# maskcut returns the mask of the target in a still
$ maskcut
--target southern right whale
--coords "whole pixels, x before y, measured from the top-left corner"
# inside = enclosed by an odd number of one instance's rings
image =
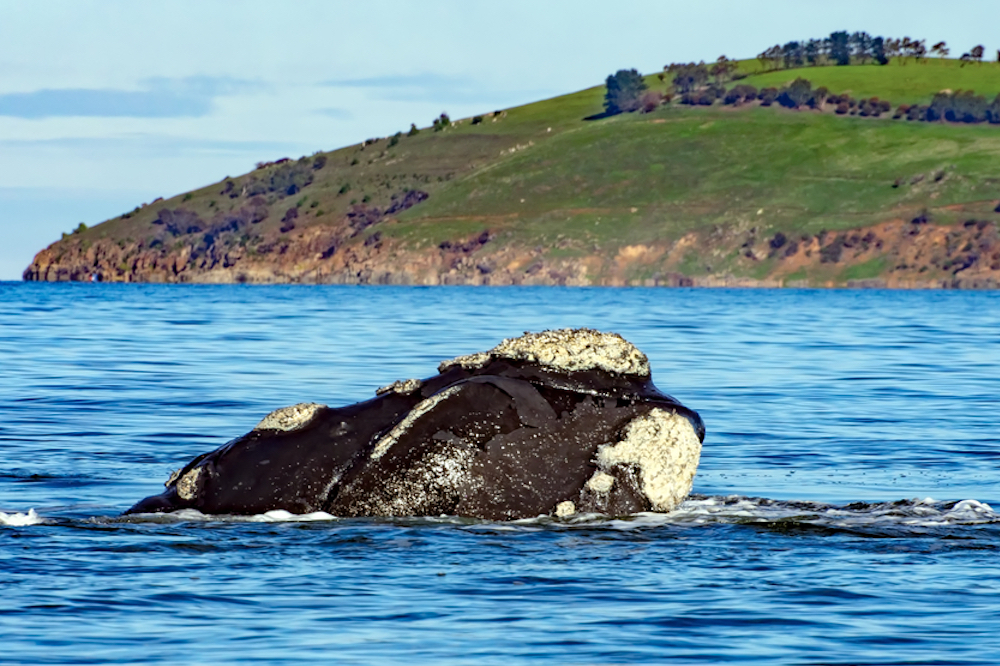
[[[436,376],[400,381],[378,390],[374,399],[338,408],[307,402],[271,412],[250,432],[190,461],[167,480],[165,491],[136,503],[127,513],[161,512],[192,508],[211,514],[256,514],[279,508],[296,513],[323,511],[339,516],[416,516],[445,514],[499,520],[590,512],[621,515],[645,510],[670,511],[690,493],[705,433],[700,415],[654,387],[647,357],[619,335],[586,329],[561,329],[509,338],[490,350],[443,361]]]

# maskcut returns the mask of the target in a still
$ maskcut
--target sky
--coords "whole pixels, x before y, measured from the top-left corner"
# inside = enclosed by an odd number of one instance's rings
[[[35,253],[83,222],[91,226],[161,196],[166,197],[252,170],[256,162],[329,150],[429,123],[442,111],[457,119],[602,84],[607,75],[625,67],[651,73],[672,62],[754,57],[770,45],[844,30],[948,42],[954,56],[984,43],[988,55],[1000,49],[1000,1],[965,0],[961,3],[920,0],[713,2],[547,0],[488,2],[437,0],[294,1],[220,0],[96,1],[0,0],[0,280],[19,280]]]

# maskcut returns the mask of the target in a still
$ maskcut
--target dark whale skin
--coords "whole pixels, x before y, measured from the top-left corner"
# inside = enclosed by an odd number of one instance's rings
[[[196,509],[203,513],[251,515],[279,509],[299,514],[321,511],[343,517],[455,515],[492,520],[512,520],[554,513],[563,517],[579,511],[620,515],[649,510],[670,510],[689,489],[705,432],[700,416],[654,386],[647,372],[615,372],[603,367],[567,368],[536,360],[494,354],[495,349],[469,364],[446,362],[437,376],[389,388],[373,399],[339,408],[307,404],[289,408],[307,415],[287,429],[269,416],[254,430],[209,453],[198,456],[171,477],[165,491],[137,502],[126,514]],[[578,331],[565,330],[532,335],[576,335]],[[664,433],[670,431],[681,444],[674,445]],[[670,474],[683,477],[675,489]],[[607,335],[581,328],[587,335]]]

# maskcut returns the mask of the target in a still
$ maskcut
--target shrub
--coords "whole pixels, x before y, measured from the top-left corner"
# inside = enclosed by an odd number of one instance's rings
[[[434,119],[432,126],[434,131],[441,131],[449,127],[451,123],[450,118],[446,113],[442,112],[439,117]]]
[[[779,93],[775,87],[762,88],[758,94],[762,106],[771,106],[777,98]]]
[[[418,134],[420,130],[416,127],[415,123],[411,123],[411,125],[410,129],[407,134],[407,136],[414,136]]]
[[[738,105],[746,101],[751,101],[757,99],[758,91],[754,86],[746,84],[738,84],[727,92],[723,99],[724,104]]]
[[[318,155],[314,160],[311,167],[315,170],[320,170],[326,165],[327,161],[327,155]]]
[[[477,125],[482,123],[483,121],[483,116],[479,115],[477,115],[472,118],[471,124],[473,125]]]
[[[661,103],[662,99],[660,93],[653,91],[646,91],[642,96],[640,100],[640,108],[643,113],[648,113],[654,111]]]
[[[388,147],[392,147],[396,146],[399,142],[402,133],[398,132],[392,136],[389,141]]]
[[[307,162],[293,162],[286,159],[282,164],[266,173],[261,177],[253,176],[247,183],[246,188],[248,195],[253,196],[274,193],[280,196],[288,196],[296,194],[303,188],[312,183],[314,175],[311,165]]]
[[[829,91],[824,85],[811,92],[813,93],[807,101],[808,106],[812,108],[821,108],[829,96]]]
[[[190,193],[186,193],[182,199],[182,202],[186,202],[191,200],[193,198],[193,194],[189,192]]]
[[[338,195],[341,195],[346,194],[349,190],[350,192],[351,187],[349,183],[344,183],[338,191]]]

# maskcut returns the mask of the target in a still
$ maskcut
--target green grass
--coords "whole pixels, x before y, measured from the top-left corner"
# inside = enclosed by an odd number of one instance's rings
[[[857,118],[765,108],[738,110],[670,108],[648,115],[631,114],[580,125],[494,163],[490,168],[458,179],[430,200],[402,216],[401,225],[460,216],[481,216],[489,225],[514,226],[533,239],[547,231],[627,244],[674,236],[711,224],[755,223],[784,230],[811,232],[857,226],[928,207],[940,207],[998,195],[992,182],[1000,149],[1000,128],[989,126],[959,126]],[[908,180],[924,174],[920,186],[891,187],[897,179]],[[933,174],[946,172],[942,182],[933,183]],[[584,223],[600,219],[604,226]]]
[[[854,280],[875,278],[882,274],[887,267],[887,260],[883,257],[877,257],[865,262],[847,267],[841,274],[841,279],[845,282],[849,280]]]

